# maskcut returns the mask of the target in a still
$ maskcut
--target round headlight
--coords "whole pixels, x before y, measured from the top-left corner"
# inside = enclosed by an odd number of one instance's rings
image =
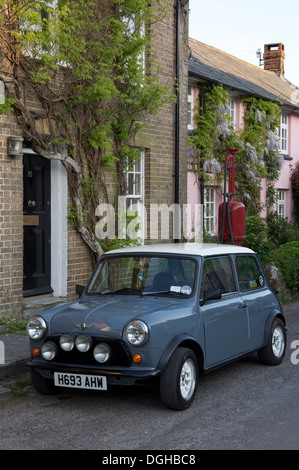
[[[48,361],[50,361],[54,359],[55,357],[57,352],[57,348],[55,344],[51,342],[46,342],[42,345],[41,350],[41,354],[44,359]]]
[[[67,352],[71,351],[74,347],[75,343],[74,340],[72,336],[68,334],[65,334],[61,336],[59,340],[60,346],[63,350]]]
[[[91,345],[90,341],[88,337],[84,335],[80,335],[76,337],[75,342],[76,348],[81,352],[86,352],[90,349]]]
[[[46,332],[46,323],[44,319],[42,317],[38,316],[33,316],[29,321],[27,325],[27,331],[30,338],[37,341],[41,340],[44,336]]]
[[[101,343],[96,346],[93,353],[95,360],[100,363],[104,363],[108,361],[111,356],[111,349],[107,344],[103,343]]]
[[[134,320],[127,325],[125,333],[128,341],[134,346],[140,346],[144,344],[147,340],[148,338],[148,327],[143,321],[139,320]]]

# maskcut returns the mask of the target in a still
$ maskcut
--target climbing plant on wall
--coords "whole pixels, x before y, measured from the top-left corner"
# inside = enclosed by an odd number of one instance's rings
[[[266,206],[269,213],[275,201],[275,196],[274,183],[278,179],[282,161],[279,152],[279,148],[277,130],[280,124],[280,117],[281,111],[279,105],[275,103],[252,97],[245,97],[241,99],[245,107],[244,118],[244,128],[240,133],[240,150],[237,155],[236,162],[236,172],[238,176],[237,186],[238,190],[242,195],[243,201],[248,208],[248,213],[253,216],[262,209],[260,200],[261,180],[266,177],[267,183]]]
[[[226,155],[226,149],[231,146],[235,146],[237,137],[234,131],[233,122],[229,115],[229,108],[228,104],[230,98],[228,93],[221,85],[212,87],[208,86],[201,90],[200,101],[195,108],[195,113],[194,117],[196,125],[196,129],[193,134],[189,139],[190,146],[197,151],[192,151],[194,165],[193,170],[197,172],[199,178],[204,176],[207,183],[211,178],[210,173],[217,177],[221,174]]]
[[[69,219],[88,247],[95,259],[107,248],[99,243],[94,234],[97,221],[95,213],[99,202],[114,203],[118,195],[125,195],[127,190],[126,171],[140,158],[140,152],[130,145],[133,139],[148,123],[150,116],[156,115],[166,102],[175,101],[175,91],[172,83],[162,83],[160,65],[154,60],[151,48],[153,24],[159,22],[165,17],[167,10],[163,2],[146,0],[59,0],[55,2],[27,0],[0,0],[0,81],[4,83],[6,100],[0,107],[0,113],[14,113],[22,130],[31,144],[34,151],[45,158],[61,160],[68,170],[71,204]],[[44,125],[38,126],[37,113],[33,114],[25,98],[26,93],[32,93]],[[116,194],[109,200],[107,174],[117,182]],[[43,126],[49,129],[49,133],[44,135]]]
[[[254,215],[262,209],[260,197],[261,191],[261,182],[263,178],[267,178],[267,196],[266,207],[270,208],[275,199],[274,182],[278,178],[281,161],[278,149],[278,143],[277,130],[279,126],[280,109],[279,104],[252,97],[243,97],[241,101],[244,105],[244,127],[236,132],[232,119],[229,114],[229,108],[230,94],[220,85],[203,88],[200,95],[200,102],[195,110],[195,121],[197,126],[196,130],[190,138],[190,146],[196,149],[195,157],[193,156],[194,169],[200,177],[204,176],[206,184],[212,178],[207,172],[214,173],[219,183],[223,177],[224,164],[227,153],[227,148],[232,147],[240,148],[235,157],[235,181],[238,194],[238,200],[245,204],[248,215]]]

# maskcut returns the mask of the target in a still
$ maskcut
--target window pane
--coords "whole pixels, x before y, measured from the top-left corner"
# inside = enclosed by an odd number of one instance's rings
[[[133,173],[128,173],[128,194],[133,195],[134,193],[134,177]]]
[[[134,166],[134,170],[132,170],[136,173],[140,173],[141,171],[141,160],[137,160],[139,161],[135,162]]]
[[[175,258],[142,256],[115,257],[107,258],[103,259],[92,278],[88,291],[89,294],[106,293],[121,289],[125,289],[122,294],[138,295],[138,291],[146,293],[155,293],[163,291],[167,295],[182,295],[182,297],[192,295],[196,273],[196,265],[194,260],[183,260]]]
[[[231,264],[229,259],[225,257],[218,258],[208,259],[204,261],[202,277],[200,297],[202,298],[205,290],[216,289],[220,289],[222,294],[231,292],[235,292],[235,285],[232,270]]]
[[[205,231],[213,235],[215,232],[215,224],[216,220],[215,209],[215,196],[216,192],[214,188],[206,188],[205,191],[204,211],[204,215]]]
[[[258,265],[256,258],[252,256],[237,256],[236,261],[236,266],[239,283],[240,289],[242,291],[251,290],[263,287],[265,282],[264,278]]]
[[[277,190],[277,213],[279,216],[284,218],[286,214],[286,191],[284,190]]]

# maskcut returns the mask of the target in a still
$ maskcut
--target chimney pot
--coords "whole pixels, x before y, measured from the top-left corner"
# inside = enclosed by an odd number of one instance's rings
[[[284,68],[285,52],[285,48],[284,44],[280,43],[276,43],[272,44],[264,44],[264,56],[263,54],[264,61],[264,69],[267,70],[272,71],[276,73],[280,76],[283,76],[285,72]]]

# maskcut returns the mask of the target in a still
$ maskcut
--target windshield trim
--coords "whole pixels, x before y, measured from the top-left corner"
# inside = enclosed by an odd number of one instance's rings
[[[106,253],[101,256],[86,286],[84,294],[89,297],[115,295],[130,295],[142,297],[151,296],[164,296],[168,298],[185,299],[190,299],[196,294],[198,281],[199,265],[199,260],[200,256],[168,253],[154,253],[145,251],[143,252],[136,252],[112,254]],[[191,292],[189,295],[179,292],[162,290],[157,292],[151,291],[147,292],[142,289],[138,293],[136,289],[132,289],[132,292],[121,292],[120,288],[114,291],[92,292],[89,291],[90,286],[98,270],[100,265],[105,259],[112,258],[143,258],[141,257],[158,258],[162,258],[188,260],[195,262],[195,269],[193,287]]]

